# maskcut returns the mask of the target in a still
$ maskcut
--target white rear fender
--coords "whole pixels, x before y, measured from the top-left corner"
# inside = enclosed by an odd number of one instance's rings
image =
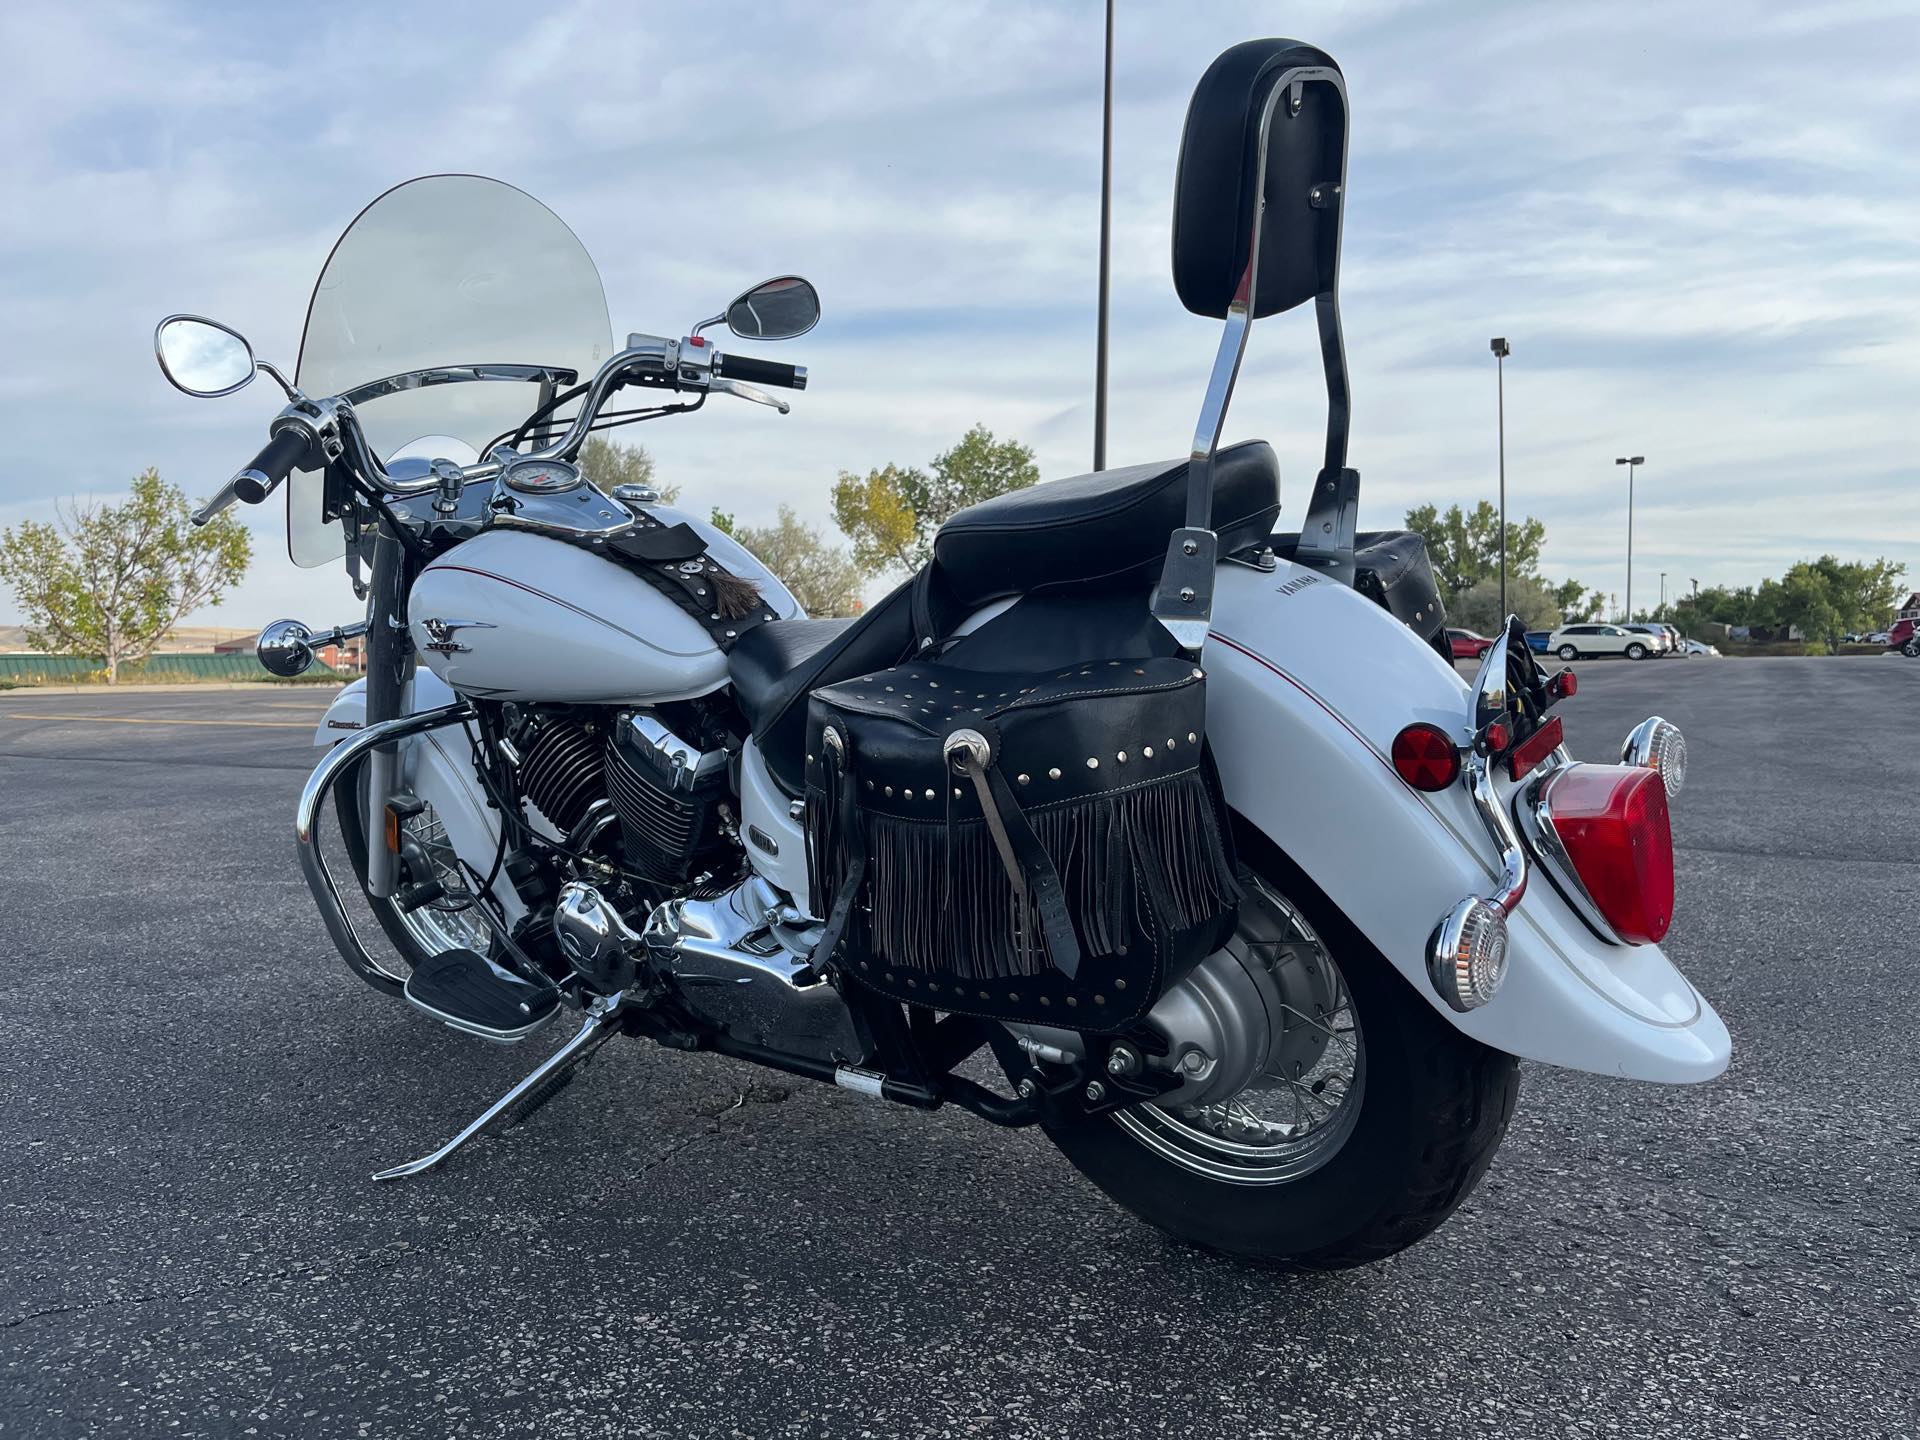
[[[1590,932],[1538,869],[1509,921],[1510,969],[1492,1002],[1463,1014],[1448,1008],[1427,977],[1427,951],[1441,918],[1465,896],[1491,894],[1499,876],[1499,857],[1464,785],[1425,795],[1402,783],[1389,760],[1393,735],[1418,719],[1464,737],[1469,689],[1454,669],[1399,621],[1351,589],[1284,561],[1275,573],[1223,566],[1207,650],[1209,735],[1231,807],[1278,848],[1438,1012],[1466,1033],[1505,1052],[1566,1067],[1652,1081],[1700,1082],[1724,1071],[1731,1047],[1722,1021],[1656,946],[1610,946]]]
[[[433,806],[458,856],[485,874],[499,843],[499,827],[471,761],[465,731],[456,726],[426,733],[400,742],[399,784]],[[315,746],[329,747],[366,727],[365,680],[357,680],[340,690],[316,730]],[[417,668],[405,696],[405,713],[415,713],[454,703],[460,697],[431,671]],[[492,887],[510,922],[516,922],[526,908],[503,873]]]

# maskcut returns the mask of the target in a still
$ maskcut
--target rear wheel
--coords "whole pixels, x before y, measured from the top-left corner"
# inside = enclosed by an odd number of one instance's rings
[[[1908,640],[1901,648],[1902,655],[1909,658],[1920,657],[1920,638]]]
[[[364,817],[365,766],[357,762],[337,783],[334,792],[336,812],[348,855],[368,906],[399,956],[397,964],[388,956],[375,956],[372,971],[351,965],[360,978],[385,993],[398,994],[414,968],[436,954],[463,948],[490,955],[493,943],[491,929],[471,905],[472,891],[442,824],[430,803],[401,822],[403,850],[415,857],[413,867],[403,866],[403,883],[417,883],[430,877],[410,872],[424,867],[446,892],[440,898],[407,910],[393,898],[377,899],[366,893],[368,840]]]
[[[1637,643],[1627,645],[1625,652],[1627,658],[1636,661],[1646,658],[1648,651],[1644,645]]]
[[[1240,923],[1228,951],[1269,964],[1284,1002],[1270,1021],[1269,1054],[1260,1074],[1235,1096],[1199,1107],[1148,1106],[1046,1126],[1049,1136],[1074,1166],[1126,1209],[1185,1242],[1259,1262],[1303,1269],[1341,1269],[1385,1258],[1431,1233],[1467,1196],[1487,1169],[1511,1118],[1518,1088],[1517,1062],[1455,1031],[1351,926],[1331,922],[1324,937],[1275,886],[1247,873]]]
[[[1562,644],[1555,653],[1564,661],[1572,661],[1578,658],[1578,652],[1575,646],[1568,644]]]

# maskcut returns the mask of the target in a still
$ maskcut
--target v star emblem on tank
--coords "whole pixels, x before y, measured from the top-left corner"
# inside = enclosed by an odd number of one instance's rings
[[[421,621],[430,638],[429,642],[424,648],[429,651],[446,655],[471,652],[472,646],[460,643],[453,638],[456,632],[465,629],[489,629],[498,628],[493,623],[469,620],[448,620],[437,618],[427,618]]]

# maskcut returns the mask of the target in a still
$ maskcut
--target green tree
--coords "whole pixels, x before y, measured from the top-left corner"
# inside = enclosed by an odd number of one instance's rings
[[[1598,590],[1591,590],[1581,581],[1571,578],[1550,587],[1549,592],[1562,617],[1561,623],[1600,619],[1605,606],[1605,593]],[[1537,625],[1528,628],[1543,628]]]
[[[579,463],[585,474],[601,489],[610,492],[614,486],[629,483],[649,485],[659,492],[663,503],[672,504],[680,497],[680,487],[657,479],[654,459],[644,446],[624,444],[593,435],[586,443],[579,454]]]
[[[87,500],[64,508],[57,525],[28,521],[0,532],[0,577],[6,580],[27,620],[28,642],[38,651],[98,656],[106,665],[108,684],[117,684],[121,666],[144,661],[185,614],[218,601],[242,578],[251,559],[251,536],[229,510],[204,527],[193,527],[185,494],[149,469],[133,481],[129,500],[116,506]]]
[[[1490,502],[1482,500],[1468,513],[1456,504],[1442,513],[1431,503],[1407,511],[1406,526],[1426,538],[1430,561],[1450,608],[1453,598],[1484,579],[1498,580],[1500,565],[1500,514]],[[1507,565],[1510,591],[1513,577],[1536,576],[1545,536],[1545,523],[1530,517],[1507,525]]]
[[[1693,633],[1702,625],[1708,623],[1744,626],[1762,622],[1755,617],[1756,593],[1754,587],[1740,587],[1708,586],[1696,594],[1680,597],[1670,608],[1670,619],[1685,633]]]
[[[925,474],[890,465],[861,476],[842,471],[832,490],[832,503],[836,524],[851,542],[854,562],[866,575],[877,575],[892,569],[916,569],[920,561],[915,558],[920,542],[920,522],[907,497],[908,488],[925,489]]]
[[[853,562],[867,575],[920,568],[930,556],[934,533],[957,511],[988,498],[1037,483],[1040,476],[1030,448],[1014,440],[998,441],[984,425],[975,424],[955,446],[934,458],[927,470],[889,465],[860,476],[842,471],[832,491],[835,522],[852,543]]]
[[[1835,652],[1844,633],[1875,629],[1885,624],[1900,596],[1898,586],[1905,568],[1884,559],[1847,563],[1830,554],[1795,564],[1779,580],[1764,580],[1753,596],[1751,623],[1782,630],[1796,626],[1804,639]]]
[[[1553,630],[1563,622],[1563,612],[1553,589],[1537,576],[1516,576],[1510,573],[1507,590],[1508,613],[1518,614],[1527,630]],[[1479,580],[1473,586],[1448,601],[1448,618],[1451,623],[1487,635],[1497,635],[1505,617],[1500,608],[1498,576]]]
[[[854,615],[860,607],[861,573],[848,552],[827,542],[818,529],[804,523],[789,506],[781,505],[776,522],[768,526],[735,525],[730,517],[715,511],[714,522],[729,521],[723,527],[786,584],[806,612],[814,617]]]

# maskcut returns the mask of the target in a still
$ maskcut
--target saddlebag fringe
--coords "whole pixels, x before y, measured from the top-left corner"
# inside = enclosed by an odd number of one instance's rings
[[[809,878],[815,906],[828,921],[826,948],[844,974],[897,998],[943,1010],[1092,1030],[1117,1029],[1145,1011],[1171,981],[1225,940],[1240,896],[1217,778],[1202,743],[1201,673],[1185,662],[1152,660],[1089,664],[1044,677],[987,675],[921,663],[815,691],[810,717],[807,813]]]
[[[871,863],[862,932],[868,949],[886,963],[928,974],[951,970],[961,979],[994,979],[1045,973],[1050,964],[1037,907],[1030,896],[1017,893],[982,817],[948,824],[942,819],[907,819],[875,814],[865,821],[865,847]],[[1215,819],[1213,799],[1205,775],[1197,768],[1170,781],[1028,812],[1026,818],[1060,875],[1074,929],[1086,955],[1107,955],[1124,946],[1132,917],[1124,912],[1140,890],[1161,900],[1162,919],[1177,931],[1201,925],[1240,898]],[[845,858],[830,828],[810,856],[828,861],[827,871],[812,878],[816,894],[835,894],[845,879]],[[832,814],[834,800],[818,790],[809,799],[809,813]]]

